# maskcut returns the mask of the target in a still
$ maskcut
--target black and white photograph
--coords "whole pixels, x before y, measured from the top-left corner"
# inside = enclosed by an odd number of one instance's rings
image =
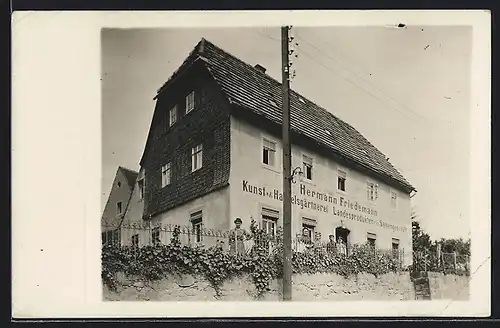
[[[468,277],[470,273],[470,224],[467,205],[469,130],[472,27],[467,27],[399,26],[363,27],[172,29],[102,29],[103,151],[103,270],[104,296],[110,300],[281,300],[361,300],[468,299]],[[291,256],[290,274],[285,275],[284,255]],[[284,122],[289,122],[287,136],[283,135]],[[288,80],[284,89],[282,75]]]
[[[85,226],[86,241],[99,251],[85,251],[86,263],[100,263],[84,274],[91,275],[103,306],[116,309],[113,304],[142,308],[152,303],[159,309],[170,304],[204,304],[224,310],[221,301],[248,302],[259,308],[299,302],[304,309],[320,306],[337,308],[345,302],[359,302],[351,312],[369,308],[368,304],[397,304],[397,315],[424,315],[434,309],[439,316],[455,306],[481,299],[473,279],[490,255],[482,252],[490,221],[473,201],[490,182],[471,178],[474,171],[483,178],[489,168],[488,154],[473,155],[484,148],[478,142],[475,113],[481,117],[475,83],[488,83],[487,76],[474,74],[478,29],[470,23],[435,23],[436,19],[389,19],[370,24],[327,24],[311,15],[309,25],[299,20],[258,21],[257,13],[251,24],[207,24],[161,26],[151,23],[112,24],[113,16],[98,29],[98,53],[93,52],[100,78],[92,84],[100,92],[97,130],[85,132],[100,135],[98,150],[88,146],[81,153],[97,152],[99,176],[90,178],[98,184],[99,193],[85,189],[86,201],[93,201],[99,213],[86,207]]]

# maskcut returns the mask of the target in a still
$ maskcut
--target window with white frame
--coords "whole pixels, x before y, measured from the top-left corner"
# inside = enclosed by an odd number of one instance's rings
[[[122,210],[123,210],[122,206],[122,202],[117,202],[117,204],[116,211],[118,215],[121,214],[122,214]]]
[[[197,243],[201,242],[203,238],[202,231],[203,226],[202,215],[202,210],[200,210],[190,215],[190,221],[192,226],[194,238],[194,241]]]
[[[339,169],[337,171],[337,189],[341,191],[346,191],[346,186],[347,172],[343,170]]]
[[[395,191],[391,191],[391,206],[392,208],[396,208],[397,206],[397,193]]]
[[[302,218],[302,241],[308,244],[312,243],[315,239],[315,234],[316,220],[306,218]]]
[[[170,184],[171,182],[171,163],[167,163],[167,164],[162,166],[161,172],[162,176],[162,188]]]
[[[188,113],[194,109],[195,105],[195,96],[194,91],[191,91],[186,97],[186,113]]]
[[[138,185],[138,187],[139,199],[143,199],[144,197],[144,179],[142,178],[140,179],[139,179],[137,183]]]
[[[375,248],[376,244],[376,234],[368,232],[367,235],[367,241],[368,245],[374,248]]]
[[[133,236],[132,234],[131,241],[132,247],[134,247],[134,248],[139,246],[139,234],[134,234]]]
[[[263,140],[263,155],[262,160],[264,164],[271,166],[275,166],[276,158],[276,143],[272,141],[265,138]]]
[[[275,236],[276,233],[277,223],[279,219],[279,211],[278,211],[271,209],[266,208],[262,208],[262,229],[263,229],[265,233],[270,235]]]
[[[160,234],[160,227],[156,227],[151,230],[151,237],[153,245],[156,245],[161,243]]]
[[[312,180],[313,168],[313,158],[309,157],[310,156],[303,155],[303,165],[304,177],[309,180]]]
[[[370,201],[376,201],[378,197],[378,184],[374,183],[375,182],[368,181],[367,184],[367,199]]]
[[[176,123],[177,119],[177,105],[174,105],[169,111],[169,126],[171,126]]]
[[[202,144],[200,144],[192,148],[192,170],[193,172],[201,168],[202,166],[203,153],[203,149]]]

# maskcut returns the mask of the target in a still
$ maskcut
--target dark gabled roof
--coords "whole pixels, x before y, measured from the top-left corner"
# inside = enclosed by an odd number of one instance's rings
[[[281,83],[264,73],[211,43],[203,38],[191,52],[184,62],[158,91],[159,93],[172,81],[194,62],[201,60],[225,93],[230,103],[243,107],[276,123],[281,124],[282,120],[282,94]],[[408,191],[416,190],[388,160],[385,155],[375,147],[353,127],[326,110],[291,89],[290,94],[290,123],[292,131],[308,137],[329,148],[337,154],[370,170],[387,177],[396,182]]]
[[[138,174],[138,172],[119,166],[118,170],[122,171],[126,179],[127,183],[132,190],[134,189],[134,185],[136,181]]]

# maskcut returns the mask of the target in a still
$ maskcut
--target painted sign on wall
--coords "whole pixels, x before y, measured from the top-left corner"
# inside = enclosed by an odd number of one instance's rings
[[[333,196],[327,193],[317,191],[309,188],[304,184],[299,184],[299,194],[293,193],[291,199],[292,204],[303,209],[309,209],[326,213],[331,213],[335,216],[345,218],[363,223],[370,224],[395,231],[400,231],[404,232],[408,229],[403,226],[397,226],[376,218],[378,214],[376,210],[368,206],[363,205],[356,201],[352,201],[342,196]],[[267,198],[283,201],[283,195],[281,191],[275,188],[269,188],[255,184],[251,184],[248,180],[242,180],[242,191]]]

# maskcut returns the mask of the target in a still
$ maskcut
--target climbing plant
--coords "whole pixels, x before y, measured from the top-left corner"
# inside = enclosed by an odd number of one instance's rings
[[[283,246],[282,231],[278,230],[274,236],[270,236],[252,222],[250,230],[253,236],[254,244],[251,251],[243,256],[224,252],[219,246],[209,247],[182,245],[179,238],[179,228],[175,229],[169,244],[160,244],[135,248],[104,245],[102,251],[102,280],[110,289],[115,290],[118,284],[115,277],[118,272],[149,281],[159,280],[173,274],[184,274],[201,275],[211,284],[218,295],[225,281],[239,275],[246,274],[250,275],[256,288],[258,297],[262,296],[269,288],[269,284],[272,279],[282,277],[283,257]],[[294,273],[310,274],[320,272],[336,273],[346,277],[362,272],[378,275],[398,270],[398,260],[384,253],[378,253],[372,248],[367,245],[353,247],[348,256],[341,254],[332,254],[319,247],[312,247],[303,253],[293,252],[292,267]]]

